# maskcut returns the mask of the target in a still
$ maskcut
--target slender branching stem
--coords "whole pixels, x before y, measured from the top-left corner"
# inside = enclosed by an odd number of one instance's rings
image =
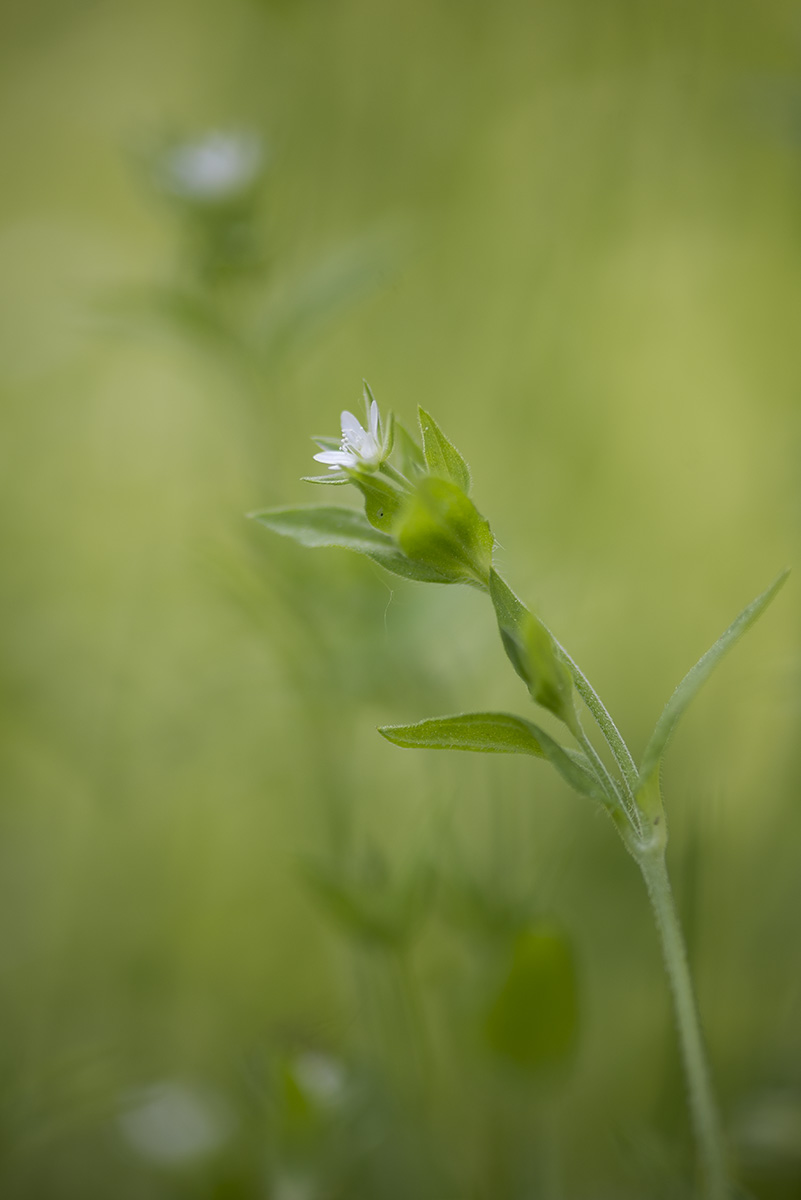
[[[557,647],[563,656],[573,678],[577,690],[595,719],[622,775],[630,798],[633,802],[638,786],[638,772],[632,756],[623,738],[602,701],[580,669],[561,644],[555,639]]]
[[[578,741],[594,769],[599,782],[608,800],[611,809],[623,809],[628,813],[628,806],[621,795],[618,784],[609,772],[579,721],[576,736]]]
[[[729,1200],[730,1194],[723,1134],[710,1079],[698,1012],[693,990],[687,953],[672,893],[665,860],[664,847],[660,847],[635,855],[645,880],[661,942],[665,965],[671,987],[677,1028],[688,1089],[690,1109],[703,1172],[703,1195],[706,1200]]]

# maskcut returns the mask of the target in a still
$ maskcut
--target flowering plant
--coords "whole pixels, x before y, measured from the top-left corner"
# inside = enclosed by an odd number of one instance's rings
[[[426,410],[419,409],[419,443],[392,416],[384,423],[369,387],[365,384],[366,428],[348,411],[341,413],[342,439],[314,439],[321,449],[315,456],[330,472],[309,482],[353,484],[363,496],[364,512],[342,507],[276,508],[251,514],[266,527],[309,547],[338,546],[365,555],[390,572],[414,580],[444,584],[465,583],[486,593],[493,607],[503,648],[535,704],[555,715],[569,736],[566,744],[523,715],[493,712],[469,712],[378,729],[386,739],[401,747],[525,754],[548,761],[571,787],[605,809],[643,876],[659,932],[673,997],[694,1128],[704,1174],[704,1196],[709,1200],[723,1200],[731,1194],[722,1129],[712,1089],[686,952],[666,867],[667,827],[661,791],[661,766],[668,742],[681,716],[722,657],[765,610],[787,578],[787,570],[746,607],[681,681],[663,710],[638,766],[596,690],[544,622],[515,595],[493,564],[494,539],[488,523],[470,499],[471,473],[464,459]],[[603,757],[584,730],[585,710],[595,722],[608,752]]]

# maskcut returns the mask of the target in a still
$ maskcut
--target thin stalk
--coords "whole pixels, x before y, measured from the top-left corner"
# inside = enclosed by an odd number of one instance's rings
[[[684,1068],[688,1087],[690,1111],[703,1172],[703,1195],[706,1200],[729,1200],[730,1193],[722,1128],[713,1093],[685,945],[673,897],[665,860],[664,847],[657,850],[642,853],[636,856],[646,884],[661,942],[665,966],[670,984]]]
[[[612,808],[621,807],[630,816],[628,806],[620,794],[619,788],[616,782],[610,774],[595,748],[579,722],[576,736],[578,741],[594,768],[600,783],[609,801]]]
[[[580,669],[561,644],[554,639],[570,671],[577,689],[595,719],[620,770],[626,785],[629,796],[633,800],[639,784],[638,772],[632,756],[623,738],[602,701]]]
[[[406,491],[412,491],[412,483],[396,468],[392,464],[385,460],[380,466],[379,470],[389,478],[402,487]]]

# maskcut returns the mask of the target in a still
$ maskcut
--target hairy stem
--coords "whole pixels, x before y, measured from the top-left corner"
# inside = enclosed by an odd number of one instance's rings
[[[630,751],[606,708],[593,688],[578,666],[560,643],[556,640],[556,645],[563,656],[573,678],[576,688],[595,719],[621,772],[631,799],[635,796],[638,786],[638,772]]]
[[[673,897],[665,861],[664,846],[635,855],[645,881],[660,937],[666,970],[669,978],[680,1045],[688,1089],[691,1117],[703,1171],[703,1195],[706,1200],[729,1200],[730,1194],[722,1129],[713,1093],[685,945]]]

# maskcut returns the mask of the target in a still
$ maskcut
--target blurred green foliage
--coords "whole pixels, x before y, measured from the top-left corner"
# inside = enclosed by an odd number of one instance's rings
[[[401,754],[374,727],[456,710],[519,709],[522,690],[501,658],[491,617],[469,588],[418,588],[335,550],[309,555],[245,522],[257,506],[310,502],[311,434],[337,434],[339,409],[355,407],[362,375],[408,425],[418,402],[432,409],[471,463],[476,502],[500,540],[503,571],[578,659],[640,751],[669,691],[722,628],[784,565],[797,566],[800,523],[801,44],[790,1],[636,5],[633,0],[371,4],[363,0],[8,1],[1,16],[0,383],[5,419],[0,453],[2,790],[0,813],[0,1193],[5,1198],[271,1197],[638,1198],[688,1195],[690,1153],[666,989],[639,882],[607,825],[539,763],[523,758]],[[722,1108],[744,1184],[761,1200],[789,1200],[801,1190],[801,854],[798,583],[793,576],[778,603],[707,688],[672,748],[665,772],[671,851]],[[164,147],[226,129],[250,131],[265,144],[264,176],[227,235],[194,221],[155,186],[151,164]],[[519,1014],[529,997],[554,1037],[529,1042]]]

